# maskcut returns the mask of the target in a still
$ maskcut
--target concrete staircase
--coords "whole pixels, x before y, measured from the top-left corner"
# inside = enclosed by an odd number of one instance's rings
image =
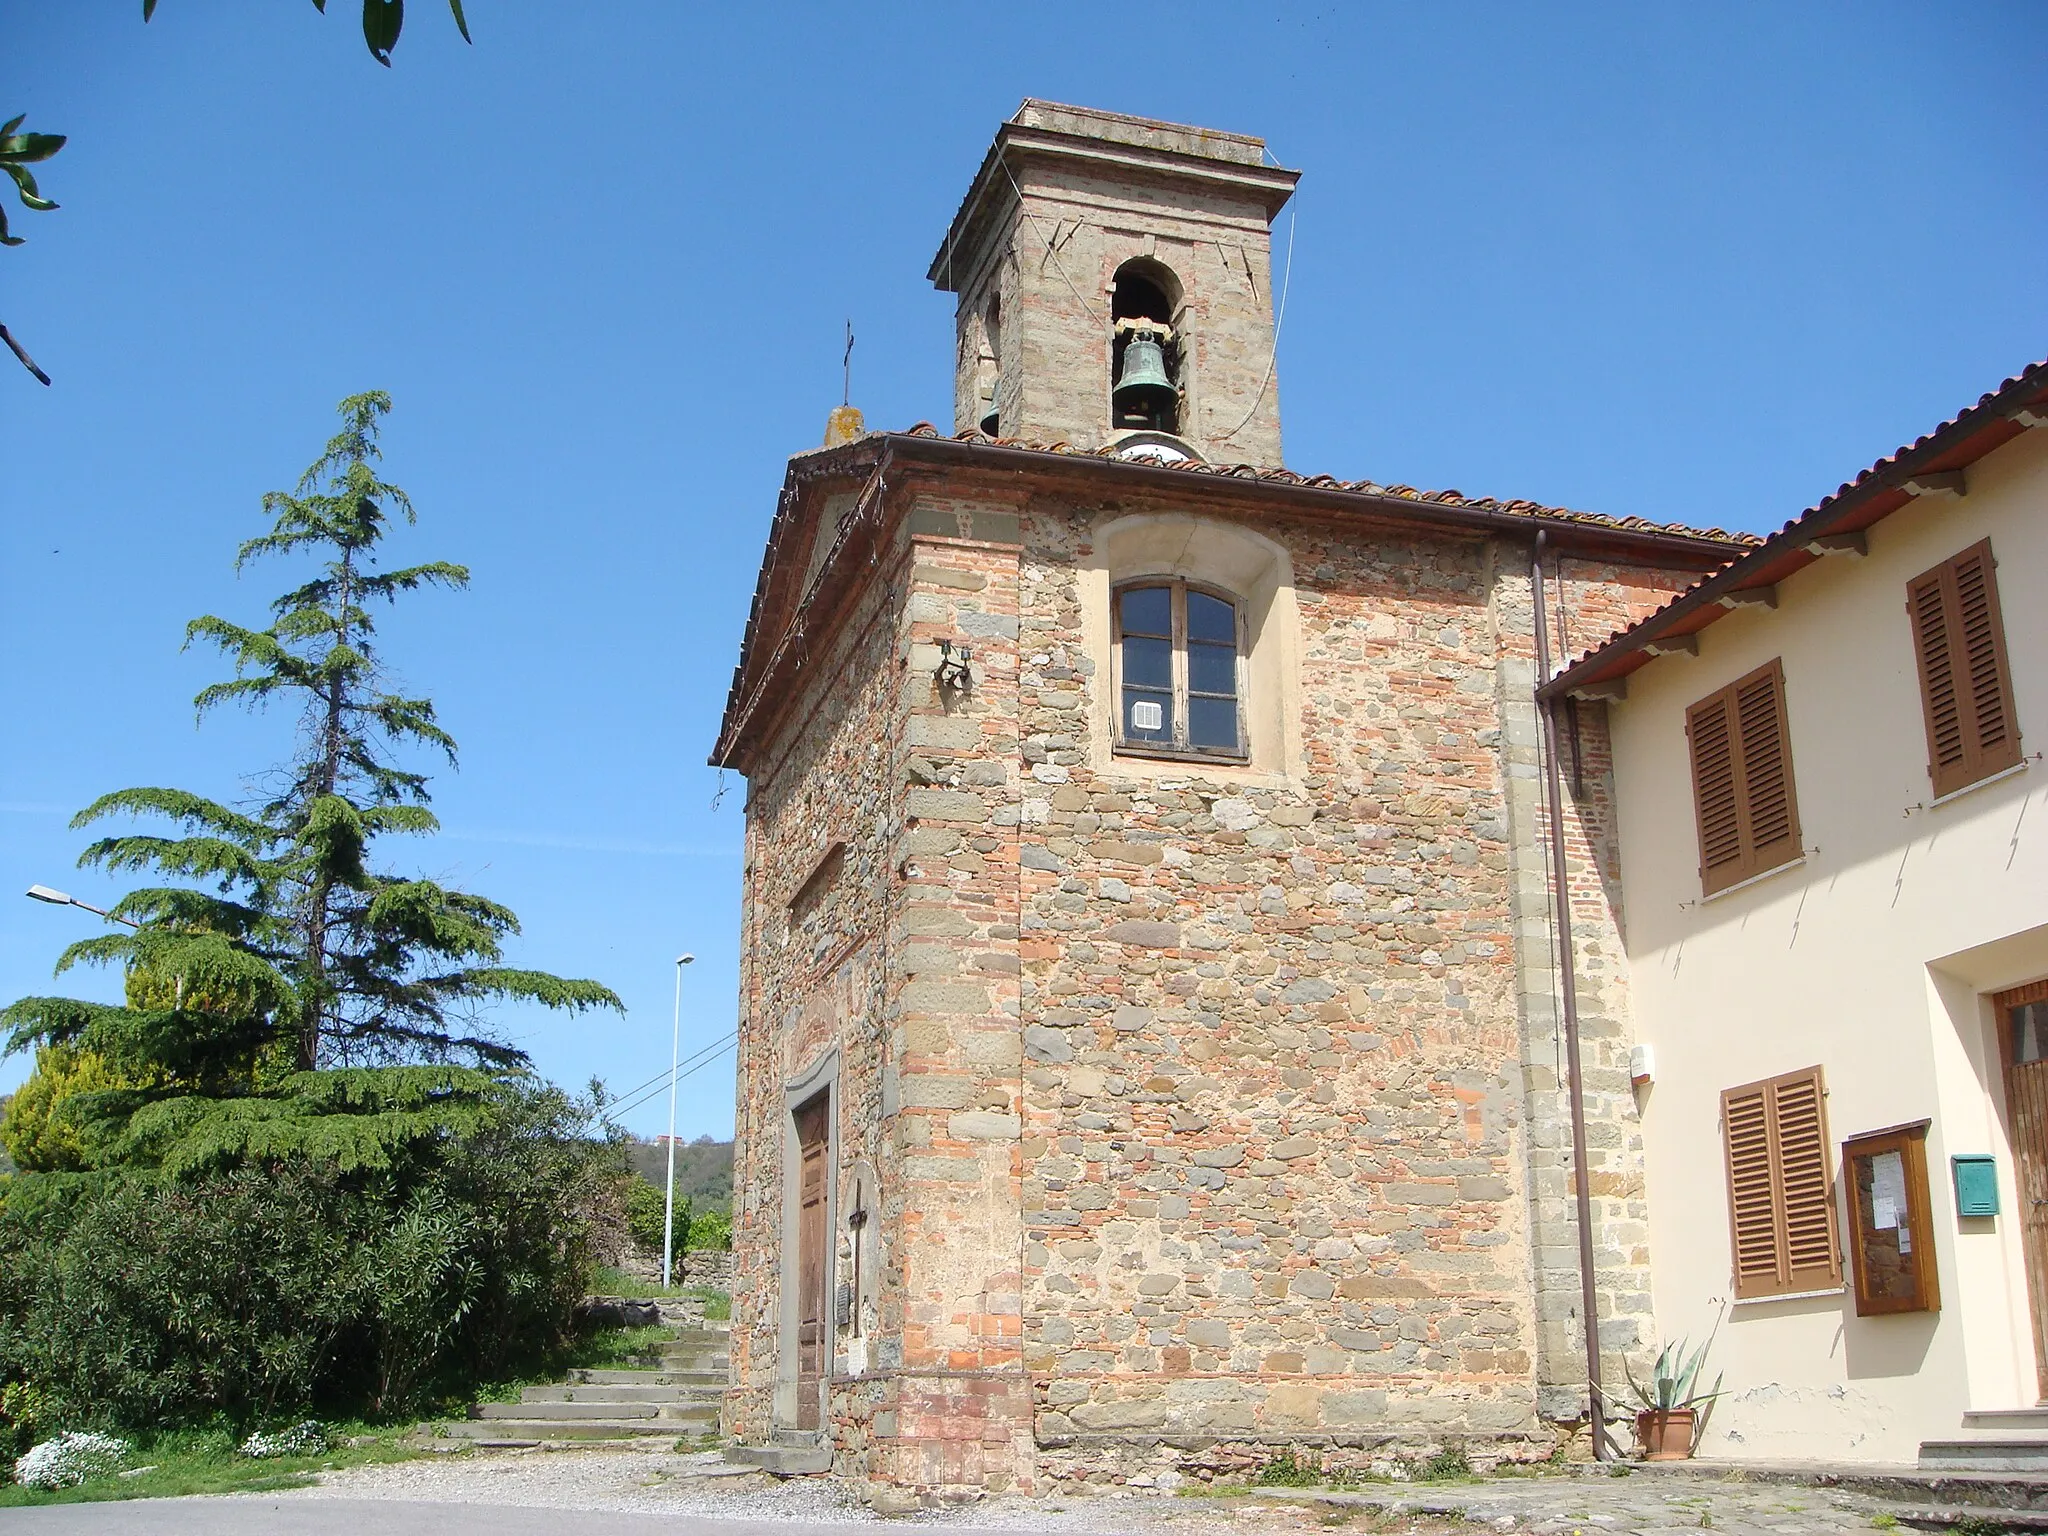
[[[1963,1416],[1962,1435],[1952,1440],[1922,1442],[1919,1453],[1919,1465],[1927,1469],[2048,1475],[2048,1408],[1967,1411]]]
[[[632,1367],[573,1370],[565,1382],[524,1388],[519,1402],[475,1404],[468,1420],[446,1421],[435,1427],[437,1435],[488,1447],[530,1446],[557,1443],[629,1442],[716,1434],[729,1366],[729,1323],[709,1322],[680,1330]]]

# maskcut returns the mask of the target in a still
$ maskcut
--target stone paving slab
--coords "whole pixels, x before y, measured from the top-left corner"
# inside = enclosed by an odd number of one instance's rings
[[[1324,1530],[1368,1536],[1665,1536],[1709,1530],[1741,1536],[1833,1536],[1912,1524],[1944,1531],[1967,1515],[2017,1529],[2048,1529],[2048,1515],[2035,1511],[1927,1507],[1851,1489],[1790,1485],[1709,1468],[1673,1470],[1636,1467],[1624,1476],[1591,1469],[1445,1483],[1377,1483],[1344,1490],[1262,1488],[1192,1494],[1118,1489],[1098,1494],[1037,1499],[995,1498],[897,1517],[893,1523],[944,1527],[955,1533],[1032,1531],[1058,1536],[1316,1536]],[[812,1528],[875,1522],[881,1517],[829,1476],[780,1480],[723,1465],[716,1452],[679,1453],[665,1450],[475,1453],[324,1474],[320,1487],[274,1497],[368,1499],[667,1513]]]

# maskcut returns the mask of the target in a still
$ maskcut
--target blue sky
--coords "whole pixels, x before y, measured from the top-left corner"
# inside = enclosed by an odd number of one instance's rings
[[[1776,525],[2048,350],[2047,10],[2035,3],[1700,6],[748,6],[469,0],[473,48],[432,0],[416,0],[391,71],[362,49],[352,1],[165,0],[146,28],[135,0],[3,0],[0,107],[72,140],[42,177],[61,213],[9,213],[30,244],[0,253],[0,314],[57,381],[46,391],[0,358],[0,706],[0,998],[47,990],[55,952],[98,920],[12,895],[39,881],[103,903],[118,887],[77,870],[69,814],[107,788],[165,782],[228,797],[289,743],[290,720],[220,716],[195,732],[189,700],[220,666],[179,646],[184,621],[205,611],[256,622],[290,570],[231,571],[233,548],[320,449],[342,395],[374,386],[394,393],[385,467],[422,510],[392,555],[470,564],[472,591],[417,599],[387,626],[388,652],[463,744],[463,769],[436,784],[446,834],[400,858],[513,905],[527,925],[520,960],[609,982],[631,1005],[625,1019],[508,1015],[503,1024],[553,1077],[631,1087],[665,1070],[674,955],[689,948],[685,1049],[733,1026],[743,782],[705,768],[786,454],[815,445],[838,394],[842,324],[857,328],[853,398],[877,427],[947,418],[951,311],[922,273],[997,124],[1028,94],[1259,134],[1303,177],[1279,361],[1288,460],[1294,468],[1754,530]],[[730,1056],[683,1083],[681,1130],[726,1135],[731,1125]],[[660,1130],[659,1099],[628,1123]],[[112,977],[68,982],[111,997]]]

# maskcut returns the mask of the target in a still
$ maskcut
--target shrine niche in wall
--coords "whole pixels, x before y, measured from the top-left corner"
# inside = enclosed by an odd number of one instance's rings
[[[1857,1313],[1861,1316],[1939,1310],[1939,1301],[1925,1154],[1927,1120],[1848,1138],[1843,1143],[1844,1188],[1848,1207],[1848,1237]]]

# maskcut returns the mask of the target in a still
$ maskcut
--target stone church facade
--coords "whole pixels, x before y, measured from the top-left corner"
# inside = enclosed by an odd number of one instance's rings
[[[1282,469],[1268,229],[1295,184],[1255,139],[1028,101],[1002,128],[931,267],[959,303],[955,428],[856,434],[790,460],[714,761],[748,777],[729,1436],[756,1459],[933,1497],[1202,1472],[1302,1449],[1341,1463],[1460,1445],[1476,1458],[1543,1456],[1587,1407],[1580,1273],[1536,708],[1536,569],[1557,653],[1607,637],[1740,552],[1730,536]],[[1582,706],[1561,751],[1602,1342],[1610,1376],[1649,1339],[1648,1273],[1603,717]]]

